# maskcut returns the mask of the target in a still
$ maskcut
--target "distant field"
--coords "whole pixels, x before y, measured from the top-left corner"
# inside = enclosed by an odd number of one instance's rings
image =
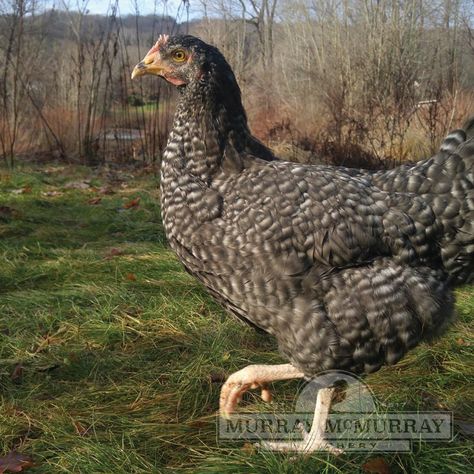
[[[153,103],[147,103],[143,105],[134,106],[130,109],[127,109],[127,113],[131,113],[133,114],[137,112],[151,113],[155,113],[156,112],[164,107],[164,103],[155,102],[151,102]]]
[[[473,350],[474,289],[466,287],[457,291],[458,320],[445,337],[431,346],[422,345],[396,366],[386,368],[366,379],[382,408],[388,411],[451,410],[456,421],[454,441],[447,443],[415,443],[412,454],[346,453],[337,458],[321,452],[308,458],[258,451],[249,443],[217,444],[216,426],[219,391],[223,377],[250,363],[282,363],[273,341],[232,320],[182,268],[166,244],[160,218],[156,178],[129,171],[96,174],[86,168],[48,164],[42,167],[25,167],[13,172],[0,168],[0,457],[14,449],[32,456],[37,465],[26,472],[39,473],[239,473],[463,473],[474,472],[473,416],[474,386]],[[274,383],[275,401],[289,408],[300,382]],[[265,410],[265,404],[250,394],[246,402]],[[374,468],[364,464],[380,456],[385,460]]]

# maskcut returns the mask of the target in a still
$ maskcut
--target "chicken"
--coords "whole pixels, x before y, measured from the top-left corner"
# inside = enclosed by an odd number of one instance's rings
[[[295,378],[310,378],[325,370],[344,370],[359,374],[372,373],[385,364],[394,364],[417,344],[441,334],[453,317],[453,285],[473,279],[473,185],[474,141],[459,132],[448,138],[435,158],[381,173],[326,166],[305,165],[279,160],[249,130],[239,88],[231,68],[218,49],[192,36],[162,36],[134,70],[131,77],[154,74],[177,86],[180,93],[174,123],[161,164],[161,204],[163,223],[170,245],[184,265],[231,314],[275,337],[286,365],[251,365],[231,375],[221,389],[220,408],[223,415],[231,414],[245,390],[261,387],[264,400],[270,400],[268,382]],[[301,443],[265,443],[266,449],[308,451],[319,449],[339,452],[324,439],[324,427],[335,388],[329,386],[318,393],[312,430]]]
[[[474,272],[474,259],[473,196],[472,192],[474,153],[473,141],[474,135],[474,117],[465,122],[463,129],[453,131],[445,138],[438,153],[431,158],[414,165],[405,165],[389,171],[374,172],[358,170],[347,170],[350,175],[364,175],[374,185],[387,192],[403,192],[416,194],[429,204],[438,222],[443,228],[443,234],[440,243],[443,266],[452,285],[472,282]]]

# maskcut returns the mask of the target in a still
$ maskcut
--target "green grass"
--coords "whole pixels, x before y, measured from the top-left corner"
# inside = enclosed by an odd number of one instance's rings
[[[162,102],[151,102],[143,105],[133,106],[131,106],[131,111],[134,112],[138,111],[147,114],[155,113],[159,110],[161,110],[164,106]]]
[[[141,106],[135,106],[137,110],[141,110],[144,112],[154,112],[159,109],[159,103],[148,103]]]
[[[14,449],[33,456],[37,465],[28,472],[45,473],[143,473],[168,472],[219,473],[358,473],[367,460],[381,455],[376,453],[347,453],[337,458],[321,453],[305,458],[257,451],[242,443],[224,444],[216,442],[216,414],[220,384],[213,381],[250,363],[281,363],[274,342],[233,321],[182,268],[166,244],[159,213],[156,179],[123,172],[124,187],[113,181],[114,194],[100,194],[98,189],[109,183],[107,175],[81,168],[48,165],[44,167],[23,167],[14,172],[0,170],[0,207],[0,238],[0,456]],[[459,320],[444,338],[431,345],[420,346],[395,367],[388,367],[366,379],[382,407],[390,411],[453,410],[455,419],[473,423],[473,336],[474,290],[465,287],[457,292]],[[449,443],[415,443],[413,452],[404,454],[382,453],[392,472],[423,473],[465,473],[472,469],[473,442],[455,428],[455,439]],[[275,383],[276,398],[290,404],[299,382]],[[89,178],[92,188],[81,190],[65,189],[68,182]],[[140,206],[125,210],[123,204],[140,196]],[[102,198],[98,205],[88,202],[97,196]],[[18,194],[13,191],[26,187],[29,192]],[[252,395],[248,402],[259,403]],[[60,195],[44,195],[60,191]]]

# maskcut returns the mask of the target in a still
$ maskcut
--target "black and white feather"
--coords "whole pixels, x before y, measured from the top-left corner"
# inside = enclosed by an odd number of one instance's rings
[[[393,364],[421,341],[441,333],[453,316],[453,285],[472,280],[474,245],[474,180],[473,176],[474,140],[466,140],[465,131],[458,131],[447,137],[438,154],[425,161],[383,172],[370,172],[325,166],[304,165],[279,160],[250,133],[236,80],[230,67],[217,49],[192,36],[170,37],[160,51],[163,61],[177,46],[191,52],[194,65],[188,74],[180,72],[180,96],[173,127],[163,159],[161,179],[161,201],[164,226],[170,244],[189,272],[202,282],[212,295],[234,315],[274,336],[278,341],[281,353],[308,376],[326,369],[344,369],[359,373],[373,372],[385,364]]]

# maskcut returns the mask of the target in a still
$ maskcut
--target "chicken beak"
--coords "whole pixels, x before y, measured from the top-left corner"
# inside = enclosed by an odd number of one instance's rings
[[[154,75],[161,75],[163,68],[160,63],[158,56],[157,58],[157,53],[153,53],[155,54],[150,54],[146,56],[143,60],[136,65],[132,72],[131,77],[132,81],[136,77],[137,77],[149,74]]]

